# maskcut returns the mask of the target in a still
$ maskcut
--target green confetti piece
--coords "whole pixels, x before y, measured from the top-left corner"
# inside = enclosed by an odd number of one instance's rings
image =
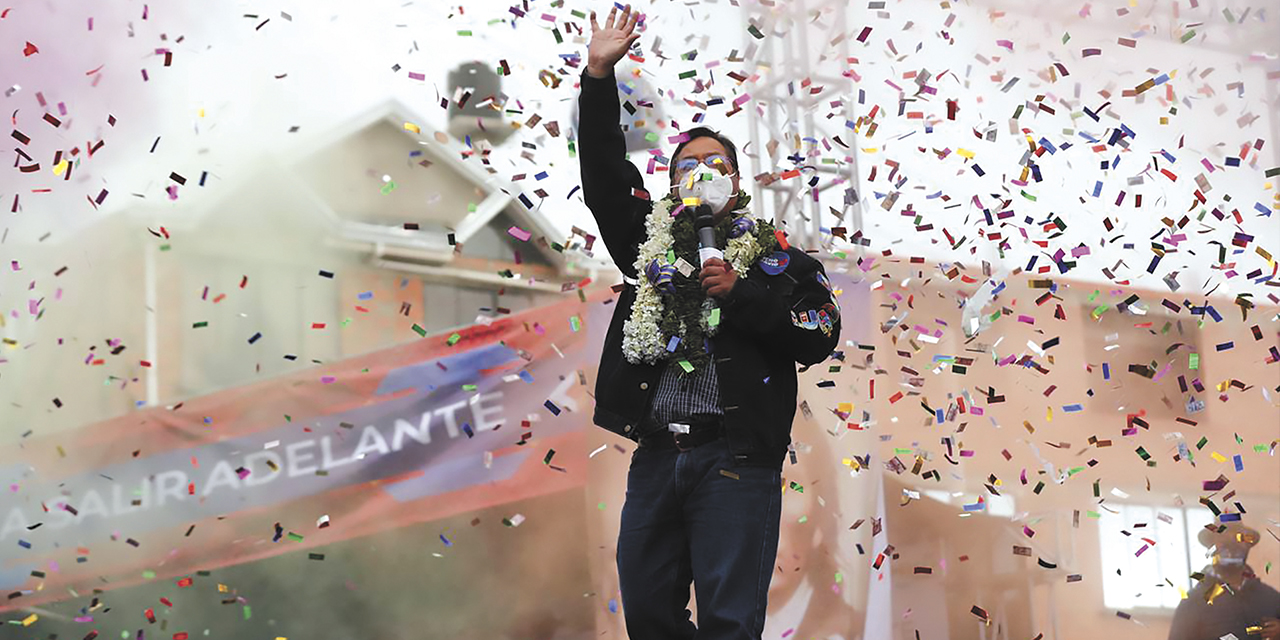
[[[598,510],[602,510],[602,511],[606,509],[606,503],[604,502],[599,502],[597,506]]]
[[[1200,361],[1200,357],[1198,353],[1191,353],[1189,357],[1189,368],[1193,370],[1197,370],[1199,366]]]
[[[570,140],[568,143],[568,153],[570,158],[576,158],[576,145],[574,141]]]
[[[151,570],[146,570],[142,572],[142,577],[147,580],[155,579],[156,573]]]
[[[1143,447],[1139,446],[1136,450],[1136,453],[1144,460],[1150,460],[1151,457],[1149,453],[1145,451]]]
[[[396,183],[393,181],[388,181],[380,190],[382,195],[387,195],[396,188]]]
[[[1034,202],[1037,201],[1037,197],[1027,193],[1025,190],[1020,190],[1021,195],[1027,199]]]
[[[572,331],[577,332],[581,329],[581,322],[577,315],[569,317],[569,323]]]
[[[681,367],[686,373],[693,373],[694,369],[693,365],[686,360],[681,359],[678,363]]]
[[[460,341],[461,337],[459,333],[455,332],[449,336],[446,342],[448,346],[452,346],[456,344]]]
[[[650,142],[658,142],[659,138],[658,134],[654,131],[650,131],[645,134],[645,139]]]
[[[171,249],[171,245],[169,244],[162,244],[164,245],[160,245],[159,250],[163,252],[167,252]]]
[[[475,203],[471,203],[469,202],[467,206],[467,208],[468,212],[473,213],[477,210],[477,206]]]
[[[802,524],[806,522],[807,520],[807,515],[803,516],[802,516],[798,519],[798,523]]]
[[[1096,320],[1098,318],[1110,308],[1106,303],[1095,308],[1091,313],[1092,317]]]
[[[843,578],[841,572],[836,572],[835,575],[835,582],[838,584],[842,583]]]
[[[747,29],[752,36],[757,39],[764,39],[764,34],[759,31],[754,25],[749,25]]]
[[[718,326],[720,322],[721,318],[720,312],[722,311],[717,307],[712,309],[709,315],[708,324],[713,327]]]
[[[1181,43],[1185,43],[1195,37],[1196,33],[1194,29],[1191,29],[1181,37]]]
[[[1201,450],[1206,445],[1208,441],[1207,437],[1203,436],[1202,437],[1195,446],[1197,450]]]
[[[666,257],[666,264],[675,264],[675,257],[674,250],[668,250]]]
[[[894,448],[894,455],[905,455],[913,453],[913,450],[909,448]]]
[[[692,78],[696,76],[697,72],[696,70],[691,70],[678,74],[678,79],[687,79]]]
[[[1085,467],[1076,467],[1068,470],[1069,477],[1081,472],[1085,470]]]
[[[1070,34],[1065,32],[1062,38],[1062,44],[1066,44],[1071,38]]]
[[[425,329],[416,323],[414,323],[411,328],[416,333],[421,337],[425,337],[427,333]]]
[[[247,605],[243,607],[243,615],[245,620],[249,620],[252,616],[251,607]]]
[[[474,391],[478,389],[478,386],[475,384],[464,384],[461,388],[465,391]]]
[[[297,534],[291,531],[287,536],[291,541],[298,542],[302,542],[305,538],[301,535]]]
[[[458,30],[457,33],[458,36],[471,36],[473,35],[471,30]]]
[[[553,36],[555,37],[557,44],[563,44],[563,37],[558,28],[553,29]]]
[[[804,491],[803,486],[793,481],[789,481],[789,488],[798,493],[803,493]]]
[[[209,326],[207,321],[199,321],[201,322],[197,322],[193,323],[192,328],[201,328]]]
[[[1258,444],[1251,447],[1255,453],[1264,453],[1268,450],[1269,446],[1266,444]]]
[[[1086,511],[1087,517],[1097,519],[1101,518],[1101,513],[1094,511]]]

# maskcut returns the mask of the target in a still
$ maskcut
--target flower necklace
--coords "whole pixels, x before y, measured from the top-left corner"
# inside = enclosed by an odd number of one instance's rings
[[[646,219],[646,240],[640,245],[634,266],[640,278],[630,317],[624,324],[622,347],[624,357],[633,364],[654,363],[672,358],[688,371],[705,365],[709,360],[705,339],[716,334],[719,326],[719,311],[714,299],[706,295],[698,278],[697,241],[692,212],[671,195],[657,201]],[[750,196],[739,194],[739,207],[715,226],[717,240],[725,246],[725,259],[741,279],[759,258],[778,248],[772,224],[748,218],[745,208]]]

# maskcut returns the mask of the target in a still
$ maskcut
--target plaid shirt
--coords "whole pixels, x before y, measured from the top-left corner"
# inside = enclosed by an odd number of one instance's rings
[[[641,437],[659,431],[666,431],[668,423],[677,422],[697,414],[723,414],[717,376],[713,364],[697,369],[692,373],[686,374],[678,364],[671,361],[664,370],[657,387]]]

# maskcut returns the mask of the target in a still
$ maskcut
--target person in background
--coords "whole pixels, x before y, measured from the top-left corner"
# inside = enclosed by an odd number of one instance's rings
[[[1198,581],[1189,594],[1176,608],[1168,640],[1218,640],[1232,634],[1239,640],[1258,638],[1265,640],[1280,640],[1280,592],[1263,583],[1246,562],[1249,551],[1259,540],[1259,533],[1235,521],[1224,525],[1209,525],[1199,532],[1199,542],[1212,550],[1212,563],[1204,568]]]
[[[740,190],[736,149],[730,139],[702,126],[684,132],[668,166],[671,194],[654,199],[645,191],[641,173],[627,159],[615,67],[636,40],[640,14],[613,8],[602,28],[592,14],[592,32],[579,100],[578,138],[584,199],[598,225],[601,237],[624,278],[604,344],[595,389],[594,424],[638,443],[630,461],[616,556],[625,622],[630,640],[761,639],[779,536],[782,464],[787,455],[797,396],[796,363],[811,365],[825,360],[840,342],[839,306],[821,264],[774,232],[771,224],[747,216],[748,197]],[[698,618],[695,626],[688,608],[690,583],[696,590]],[[715,247],[699,240],[710,230]],[[703,249],[723,250],[721,257],[706,255]]]

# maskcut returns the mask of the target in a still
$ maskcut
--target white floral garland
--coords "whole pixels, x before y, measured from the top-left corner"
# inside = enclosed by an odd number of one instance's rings
[[[669,337],[664,337],[659,326],[665,307],[662,294],[646,276],[646,266],[656,259],[665,264],[667,253],[674,243],[671,233],[674,218],[671,214],[672,202],[664,199],[656,203],[646,220],[647,239],[640,245],[634,265],[638,278],[637,291],[629,319],[624,322],[622,348],[624,357],[633,364],[647,363],[652,365],[668,356],[667,345]],[[748,231],[726,241],[725,258],[739,278],[746,278],[750,267],[763,251],[753,232]],[[712,298],[704,300],[702,318],[704,333],[713,336],[718,328],[709,324],[710,313],[716,306]],[[743,212],[734,212],[736,218],[747,215]],[[683,340],[684,328],[682,323],[680,336]]]

